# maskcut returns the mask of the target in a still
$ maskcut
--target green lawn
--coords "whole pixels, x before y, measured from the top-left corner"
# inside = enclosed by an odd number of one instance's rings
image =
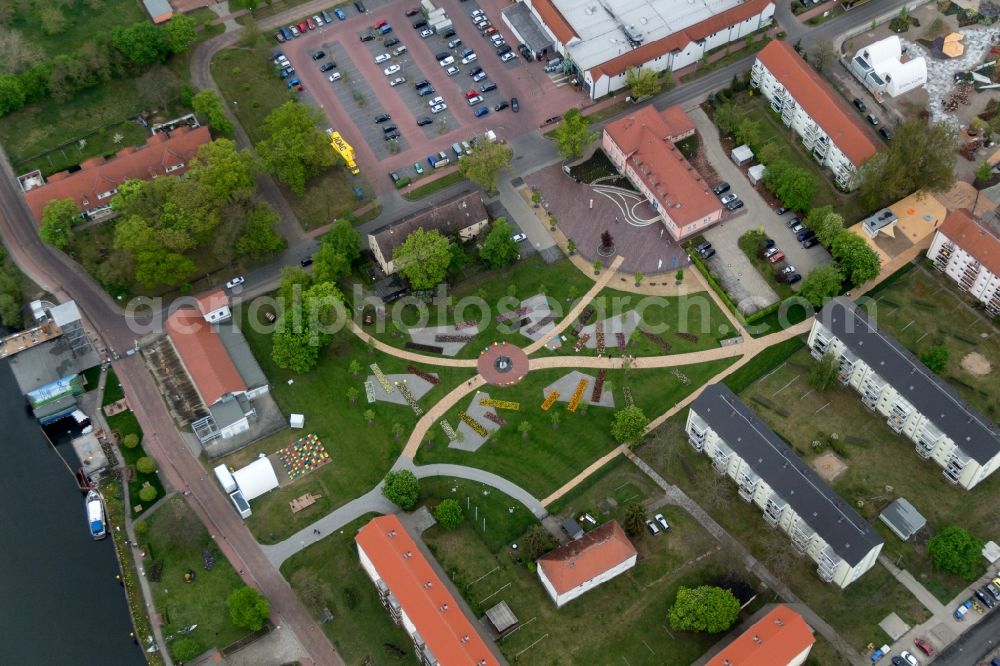
[[[547,508],[551,514],[569,517],[577,517],[587,513],[599,522],[610,520],[624,521],[626,506],[633,502],[642,502],[659,497],[663,493],[656,484],[627,458],[619,456],[600,469]],[[588,521],[577,521],[587,531],[593,527]]]
[[[432,510],[443,499],[455,499],[461,504],[466,525],[475,530],[491,552],[496,553],[513,542],[538,522],[532,513],[516,500],[490,486],[472,481],[442,477],[429,477],[420,480],[420,502]]]
[[[270,336],[252,330],[247,317],[240,316],[245,334],[272,387],[271,392],[283,414],[302,413],[307,420],[303,431],[285,429],[232,455],[209,463],[213,467],[221,462],[237,467],[247,464],[261,452],[272,453],[311,432],[316,433],[331,455],[331,463],[253,502],[253,514],[246,524],[262,543],[276,543],[340,505],[370,490],[384,475],[401,452],[406,438],[418,419],[408,406],[377,402],[370,405],[366,402],[364,384],[371,363],[377,363],[385,374],[405,373],[408,362],[378,352],[369,356],[363,343],[354,336],[346,333],[340,334],[332,345],[321,353],[320,363],[305,376],[278,368],[271,362]],[[419,401],[426,410],[460,382],[472,377],[472,369],[425,367],[424,371],[438,374],[441,382]],[[288,501],[309,492],[323,496],[313,506],[295,514],[290,513]],[[363,366],[362,374],[354,378],[349,373],[350,359],[357,359]],[[345,394],[350,386],[359,391],[358,403],[352,406]],[[405,435],[399,441],[391,434],[394,423],[403,425]],[[370,408],[375,414],[375,423],[368,426],[363,414]]]
[[[139,445],[131,449],[119,444],[119,449],[126,465],[131,469],[132,477],[128,484],[130,507],[134,518],[149,509],[164,496],[164,489],[157,473],[148,474],[142,473],[135,469],[135,464],[137,460],[147,455],[142,444],[143,432],[133,412],[126,411],[106,418],[109,428],[118,433],[121,441],[128,434],[136,434],[140,441]],[[150,502],[143,502],[139,497],[139,492],[147,483],[157,490],[157,496]],[[139,506],[138,512],[134,509]]]
[[[124,396],[124,390],[116,375],[114,368],[110,366],[108,367],[103,396],[102,407],[121,400]]]
[[[510,480],[538,498],[545,497],[617,445],[609,432],[615,409],[583,405],[574,413],[567,411],[565,402],[556,402],[548,412],[541,411],[543,388],[567,374],[569,369],[531,371],[520,383],[507,387],[488,387],[491,398],[521,402],[521,410],[517,412],[501,410],[501,416],[509,422],[475,453],[448,448],[446,436],[440,428],[432,428],[417,454],[418,465],[436,462],[463,464],[488,470]],[[732,358],[718,361],[676,368],[690,383],[685,384],[669,369],[621,371],[613,370],[607,373],[603,391],[614,394],[617,408],[624,406],[623,387],[630,387],[635,403],[652,420],[731,363]],[[458,422],[457,413],[465,409],[474,398],[470,396],[460,402],[444,416],[454,428]],[[523,419],[533,425],[527,440],[516,429]],[[552,414],[558,414],[561,419],[557,429],[552,429]],[[587,374],[593,377],[597,372],[588,370]]]
[[[101,373],[101,365],[97,365],[85,370],[82,374],[85,391],[89,392],[96,389],[98,386]]]
[[[12,20],[5,25],[5,30],[20,32],[29,43],[35,46],[44,54],[52,55],[76,50],[88,43],[96,33],[109,33],[113,28],[149,20],[140,2],[133,0],[103,0],[96,2],[85,0],[67,0],[56,5],[66,20],[66,29],[56,34],[46,34],[44,22],[40,20],[33,3],[13,1],[9,3],[14,7]]]
[[[237,573],[219,550],[202,524],[181,497],[175,495],[146,520],[149,525],[147,535],[143,537],[143,543],[148,552],[144,564],[148,578],[154,562],[162,562],[162,570],[159,582],[151,582],[155,605],[163,620],[162,628],[165,635],[174,634],[180,629],[193,624],[199,625],[188,637],[196,641],[206,649],[212,647],[223,648],[244,636],[248,632],[232,624],[226,602],[230,594],[244,585]],[[215,564],[211,571],[205,571],[202,550],[209,548],[215,557]],[[189,570],[195,572],[195,581],[184,583],[184,573]]]
[[[374,585],[359,563],[354,536],[374,515],[370,514],[346,526],[336,534],[328,536],[297,553],[282,564],[280,570],[315,618],[321,618],[325,607],[333,616],[332,621],[319,624],[347,665],[369,663],[400,665],[417,665],[410,640],[402,628],[393,624],[386,609],[382,607]]]
[[[456,169],[456,171],[414,188],[410,191],[403,195],[407,200],[416,201],[464,180],[463,176]]]
[[[651,440],[638,450],[639,455],[670,482],[679,486],[732,535],[843,636],[861,653],[869,642],[878,644],[891,641],[877,625],[889,612],[895,612],[911,626],[927,620],[931,614],[883,567],[878,564],[845,590],[821,581],[816,573],[816,565],[809,557],[796,558],[784,531],[768,529],[758,510],[740,499],[733,484],[713,471],[710,461],[690,448],[683,431],[687,412],[683,411],[658,428]],[[890,464],[871,471],[885,483],[893,483],[897,475],[892,473],[892,481],[887,477],[895,465]],[[770,414],[752,402],[750,406],[771,425]],[[802,392],[789,390],[781,404],[788,405]],[[779,433],[794,443],[796,439],[790,433],[779,429]],[[893,558],[893,549],[887,540],[886,554]],[[856,496],[844,493],[845,500],[853,501]],[[897,465],[904,473],[911,468]]]
[[[738,393],[758,379],[784,362],[796,351],[804,346],[803,338],[792,338],[768,347],[724,379],[723,381],[731,390]]]
[[[369,184],[363,176],[353,176],[343,168],[330,169],[309,181],[306,192],[299,196],[282,183],[278,183],[283,196],[290,206],[303,228],[309,230],[334,222],[341,218],[350,219],[353,211],[371,201],[373,196]],[[360,186],[365,196],[359,200],[352,191],[355,185]]]

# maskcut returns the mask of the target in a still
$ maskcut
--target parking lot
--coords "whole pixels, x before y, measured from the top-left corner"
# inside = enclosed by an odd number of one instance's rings
[[[315,103],[328,116],[330,127],[340,132],[353,147],[362,170],[373,168],[387,175],[371,174],[370,179],[378,193],[393,188],[387,174],[392,170],[404,177],[415,178],[414,161],[428,171],[427,157],[442,150],[451,154],[450,146],[490,129],[507,140],[533,130],[557,109],[583,102],[583,97],[570,86],[556,85],[538,62],[527,63],[521,56],[503,64],[490,40],[469,20],[478,3],[438,0],[453,22],[455,35],[447,38],[433,33],[425,38],[411,25],[423,16],[406,17],[406,13],[420,4],[394,3],[390,5],[368,3],[368,12],[360,15],[351,4],[342,6],[347,19],[327,24],[274,48],[288,56],[303,87],[303,100]],[[483,12],[515,53],[516,45],[498,14],[504,4],[483,2]],[[493,83],[497,89],[481,93],[483,101],[473,106],[467,102],[466,92]],[[459,71],[450,75],[435,57],[448,51]],[[520,113],[494,109],[500,101],[508,102],[512,96],[519,99]],[[395,146],[385,140],[384,126],[395,125],[400,135]],[[448,109],[432,115],[428,100],[441,96]],[[419,96],[413,83],[425,80],[431,84],[434,94]],[[474,49],[476,60],[461,64],[463,50]],[[386,34],[372,28],[385,20],[393,29]],[[481,67],[487,77],[473,82],[471,73]],[[333,61],[338,67],[328,72],[319,71],[322,64]],[[380,114],[389,114],[390,120],[380,124],[373,122]],[[386,62],[375,63],[377,54],[391,54]],[[321,49],[327,56],[315,62],[312,55]],[[387,76],[383,70],[396,64],[399,71]],[[392,87],[389,81],[404,76],[406,82]],[[417,119],[431,117],[432,122],[418,127]],[[473,113],[482,107],[489,111],[477,118]],[[399,43],[386,48],[385,41],[398,38]],[[361,41],[365,33],[375,33],[374,39]],[[462,43],[449,48],[447,43],[458,38]],[[341,76],[334,82],[327,80],[335,72]],[[405,45],[406,51],[395,56],[393,52]]]

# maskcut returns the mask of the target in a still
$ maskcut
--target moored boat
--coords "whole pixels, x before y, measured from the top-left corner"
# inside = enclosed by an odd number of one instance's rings
[[[103,499],[98,491],[92,489],[87,494],[85,503],[87,520],[92,537],[96,540],[104,539],[107,533],[106,517]]]

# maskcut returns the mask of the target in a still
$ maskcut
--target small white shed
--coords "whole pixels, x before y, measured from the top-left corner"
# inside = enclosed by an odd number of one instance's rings
[[[231,493],[237,489],[237,485],[233,476],[224,464],[221,464],[214,468],[214,472],[221,486],[222,486],[226,493]]]
[[[290,415],[289,424],[291,428],[295,428],[300,429],[304,427],[304,415],[300,414],[292,413]]]
[[[753,159],[754,155],[748,145],[744,144],[735,148],[731,152],[731,157],[736,164],[741,165],[748,161]]]
[[[754,185],[759,184],[763,177],[766,170],[765,166],[761,164],[758,164],[751,167],[748,171],[748,175],[750,182]]]

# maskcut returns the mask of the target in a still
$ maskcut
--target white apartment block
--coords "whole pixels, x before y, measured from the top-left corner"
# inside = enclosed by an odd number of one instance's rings
[[[936,233],[927,254],[936,268],[944,273],[965,291],[982,303],[991,316],[1000,316],[1000,238],[987,228],[976,222],[967,210],[959,209],[949,213],[943,224]]]
[[[859,392],[863,405],[885,417],[889,428],[914,442],[917,454],[922,458],[932,460],[942,467],[944,476],[952,483],[969,490],[1000,467],[1000,432],[995,425],[962,400],[949,387],[892,337],[881,331],[846,296],[829,301],[816,318],[808,338],[808,344],[814,358],[819,359],[831,352],[839,362],[839,381]]]
[[[708,457],[719,474],[727,476],[737,484],[739,497],[762,510],[765,523],[771,527],[779,527],[788,534],[795,552],[809,556],[817,565],[817,573],[821,579],[845,588],[874,566],[884,542],[875,529],[859,515],[840,497],[724,384],[712,384],[691,404],[685,429],[691,446]]]
[[[782,122],[794,130],[816,161],[833,172],[837,184],[844,189],[856,188],[856,173],[862,163],[876,153],[877,147],[873,138],[857,116],[828,84],[787,43],[776,39],[760,51],[751,70],[751,85],[759,90],[769,100],[772,111],[780,114]]]

